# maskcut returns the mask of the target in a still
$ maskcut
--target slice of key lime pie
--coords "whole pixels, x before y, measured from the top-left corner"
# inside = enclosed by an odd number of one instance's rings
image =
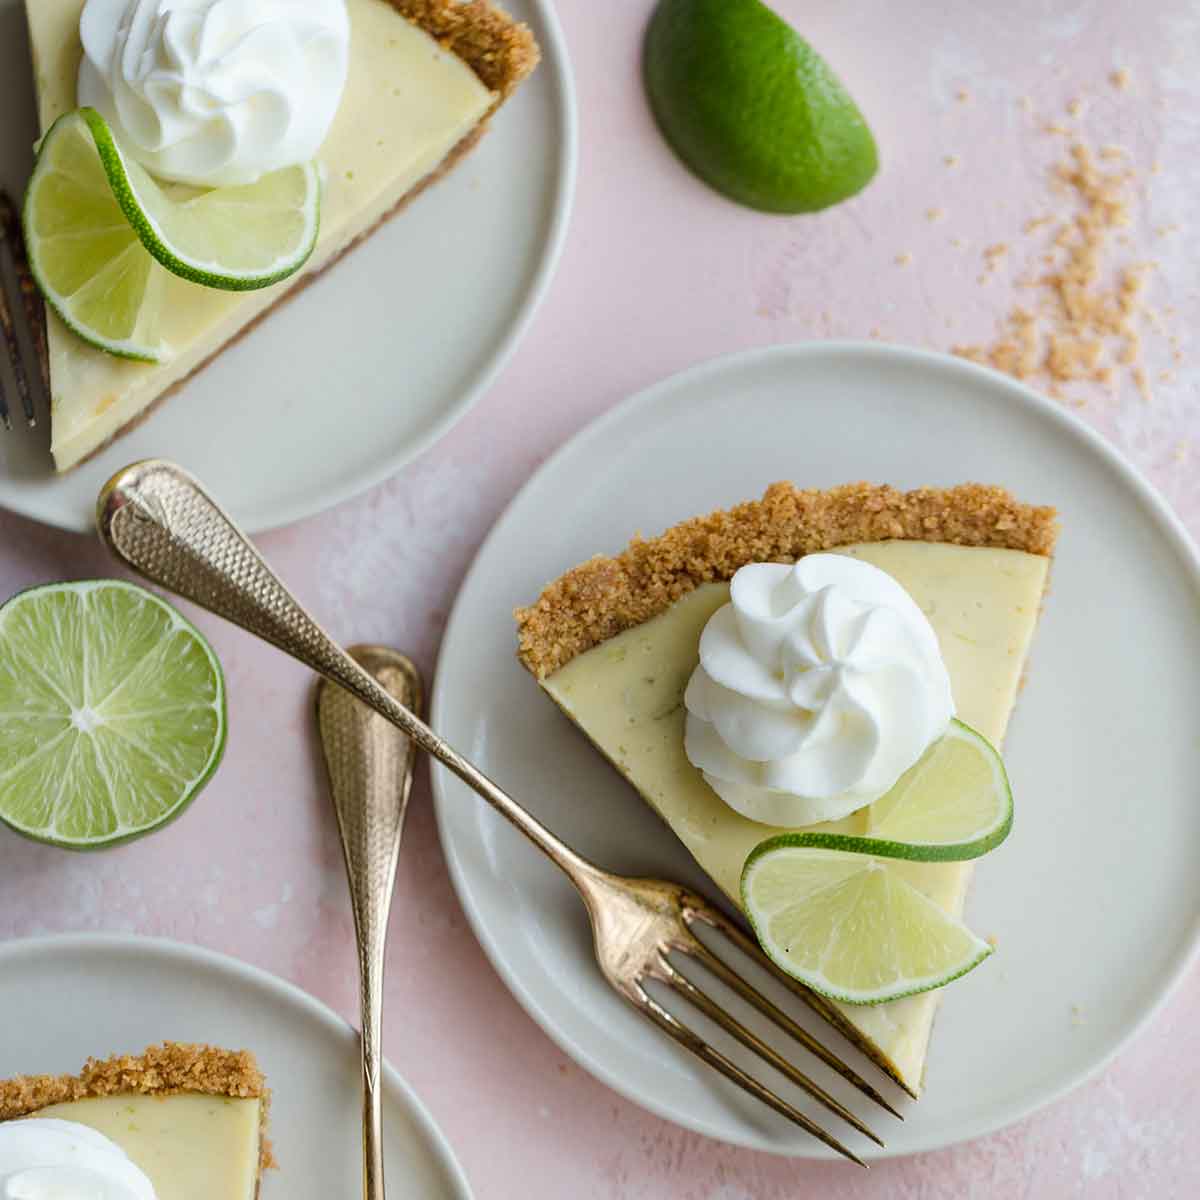
[[[26,1076],[0,1081],[0,1196],[34,1200],[94,1197],[98,1200],[256,1200],[263,1172],[274,1164],[266,1134],[269,1093],[252,1054],[167,1042],[142,1053],[89,1062],[78,1076]]]
[[[538,49],[528,29],[485,0],[310,0],[288,4],[264,0],[25,0],[43,133],[76,106],[91,105],[107,122],[121,151],[175,193],[184,186],[203,189],[248,185],[275,171],[316,159],[320,173],[319,234],[303,267],[284,281],[244,291],[227,283],[208,287],[168,270],[154,269],[155,361],[134,361],[105,350],[103,338],[86,339],[58,315],[82,288],[86,264],[58,266],[66,301],[38,278],[51,303],[48,337],[52,399],[52,451],[57,469],[67,470],[103,447],[297,288],[306,283],[452,166],[478,141],[490,118],[538,62]],[[33,224],[26,204],[26,238],[32,243],[62,230],[52,202],[70,198],[70,172],[63,172],[57,190],[42,191],[50,216]],[[133,287],[117,267],[87,288]],[[217,248],[231,243],[219,226],[210,235]],[[31,245],[31,262],[38,273],[38,246]],[[116,222],[113,239],[127,234]]]
[[[657,811],[724,893],[740,905],[743,869],[756,846],[797,828],[856,834],[867,829],[872,805],[943,735],[954,715],[996,746],[1003,740],[1038,618],[1057,530],[1053,509],[1023,505],[1001,489],[974,485],[908,492],[859,483],[819,493],[776,483],[761,500],[685,522],[654,539],[636,540],[617,557],[597,557],[567,572],[518,615],[520,659],[548,694]],[[913,1096],[919,1094],[940,989],[870,1005],[837,1003],[834,1010],[842,1027]],[[890,869],[955,918],[962,914],[972,863],[896,861]]]

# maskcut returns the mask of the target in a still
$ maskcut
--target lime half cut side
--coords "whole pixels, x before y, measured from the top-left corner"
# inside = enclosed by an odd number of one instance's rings
[[[88,123],[78,111],[61,116],[44,136],[24,199],[22,222],[31,271],[46,301],[70,329],[91,345],[115,355],[147,362],[165,362],[172,353],[159,335],[164,288],[169,276],[143,246],[114,195]]]
[[[867,810],[865,832],[860,835],[811,830],[784,835],[794,845],[826,848],[915,861],[964,861],[987,854],[1007,838],[1013,825],[1013,802],[1010,784],[999,752],[980,733],[954,719],[947,731],[896,784]]]
[[[224,677],[214,652],[200,633],[170,605],[141,588],[121,581],[47,584],[16,595],[0,609],[0,820],[32,839],[70,849],[104,848],[149,833],[177,817],[201,790],[220,762],[227,734]]]
[[[314,250],[319,230],[321,181],[316,162],[282,168],[249,185],[208,189],[163,188],[139,163],[122,152],[103,117],[91,108],[79,110],[91,131],[113,194],[130,226],[147,251],[172,274],[210,288],[239,291],[260,289],[287,278],[301,268]]]
[[[742,877],[742,903],[765,953],[784,971],[820,994],[851,1004],[878,1004],[941,987],[974,968],[992,952],[992,947],[905,880],[883,860],[863,855],[797,845],[784,835],[764,842],[749,856]]]

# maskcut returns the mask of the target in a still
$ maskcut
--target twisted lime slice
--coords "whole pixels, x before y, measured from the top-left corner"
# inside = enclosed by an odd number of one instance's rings
[[[178,816],[201,790],[220,762],[226,738],[225,682],[216,656],[201,634],[170,605],[141,588],[118,580],[50,584],[18,594],[0,608],[0,820],[32,839],[71,849],[91,849],[114,845],[156,830]]]
[[[867,810],[867,830],[861,835],[816,831],[789,833],[778,839],[789,844],[918,861],[962,861],[982,856],[1000,844],[1012,830],[1013,804],[1011,789],[1000,754],[981,734],[955,719],[943,737],[880,799]]]
[[[760,844],[747,861],[741,880],[743,907],[764,950],[781,969],[819,993],[850,1004],[877,1004],[941,987],[976,967],[993,949],[888,866],[887,859],[798,845],[786,835]]]
[[[91,108],[79,110],[91,133],[114,197],[145,249],[172,274],[210,288],[239,291],[263,288],[295,274],[311,255],[319,232],[321,180],[315,161],[277,170],[248,185],[200,190],[162,187],[139,163],[122,152],[103,117]]]
[[[122,357],[149,362],[167,361],[171,351],[158,335],[167,273],[145,249],[114,196],[87,121],[78,111],[59,117],[42,141],[23,205],[24,236],[31,270],[44,298],[69,328],[94,347]]]

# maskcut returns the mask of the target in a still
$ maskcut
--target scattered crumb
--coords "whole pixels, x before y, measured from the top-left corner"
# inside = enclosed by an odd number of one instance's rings
[[[1145,369],[1140,366],[1134,366],[1132,370],[1132,377],[1136,387],[1143,401],[1148,403],[1153,399]]]
[[[1070,1007],[1070,1022],[1073,1027],[1079,1027],[1087,1023],[1084,1015],[1083,1010],[1079,1005],[1073,1004]]]
[[[1022,95],[1018,100],[1018,105],[1024,112],[1031,112],[1033,108],[1032,98],[1027,95]]]
[[[1126,68],[1122,67],[1113,71],[1109,77],[1111,83],[1113,87],[1120,91],[1127,91],[1131,83],[1131,72]]]
[[[1074,98],[1069,101],[1066,106],[1068,114],[1072,117],[1079,117],[1084,109],[1084,102],[1078,98]]]
[[[969,102],[972,98],[970,91],[966,87],[961,87],[956,92],[956,100],[961,103]]]
[[[911,264],[913,260],[913,255],[909,252],[905,251],[896,255],[893,262],[900,266],[907,266]]]
[[[1068,135],[1073,132],[1069,127],[1059,122],[1048,122],[1043,127],[1043,131],[1049,134],[1056,135]]]
[[[1179,231],[1179,226],[1176,222],[1160,226],[1155,229],[1155,235],[1160,238],[1169,236]]]
[[[1182,463],[1188,460],[1190,453],[1191,445],[1190,441],[1185,439],[1178,442],[1174,449],[1173,456],[1176,461]]]
[[[1026,221],[1023,227],[1023,232],[1029,234],[1051,223],[1053,218],[1047,215],[1030,218]]]
[[[1157,378],[1160,383],[1172,383],[1175,379],[1175,373],[1168,369],[1163,369],[1158,374]]]
[[[960,162],[959,156],[951,154],[944,156],[943,161],[947,167],[954,168],[958,166]]]
[[[994,272],[1006,258],[1009,252],[1009,246],[1005,243],[998,243],[986,247],[982,253],[988,273]]]
[[[945,210],[939,207],[932,207],[926,210],[926,219],[931,222],[941,221],[946,215]]]
[[[1109,160],[1114,160],[1126,158],[1127,153],[1123,147],[1115,144],[1104,144],[1099,151],[1099,155],[1102,159]]]
[[[968,244],[966,240],[960,237],[955,237],[951,239],[951,245],[956,248],[962,249],[966,247]]]
[[[1161,161],[1156,159],[1151,165],[1150,172],[1153,176],[1157,176],[1161,174],[1162,170],[1162,166]]]

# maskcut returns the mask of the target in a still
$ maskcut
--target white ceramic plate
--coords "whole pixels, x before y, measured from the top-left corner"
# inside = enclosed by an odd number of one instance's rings
[[[121,1052],[135,1053],[159,1041],[200,1042],[254,1051],[272,1089],[271,1136],[281,1170],[266,1175],[261,1199],[320,1200],[357,1193],[361,1172],[360,1072],[357,1034],[332,1011],[292,985],[234,959],[170,941],[118,935],[86,935],[19,941],[0,946],[0,1075],[76,1072],[89,1057]],[[391,1067],[385,1065],[384,1116],[388,1195],[395,1200],[470,1200],[471,1190],[446,1141],[415,1094]]]
[[[1200,567],[1186,536],[1158,497],[1102,440],[1061,409],[998,374],[937,354],[862,344],[809,344],[718,360],[674,377],[620,406],[579,435],[537,473],[498,523],[464,583],[442,649],[433,708],[433,725],[577,848],[615,870],[681,879],[712,893],[681,846],[551,704],[514,660],[513,606],[532,601],[547,580],[595,552],[619,550],[634,530],[652,534],[680,519],[756,495],[778,478],[818,487],[865,479],[907,487],[973,480],[1004,483],[1023,499],[1057,505],[1064,525],[1051,590],[1007,746],[1019,814],[1012,838],[980,865],[967,916],[978,931],[998,937],[997,957],[947,990],[929,1061],[926,1093],[901,1126],[882,1116],[875,1123],[894,1155],[936,1148],[993,1131],[1048,1102],[1096,1071],[1149,1016],[1187,965],[1198,935],[1200,818],[1195,731],[1200,725]],[[518,1000],[559,1044],[598,1077],[642,1105],[691,1129],[741,1145],[801,1156],[823,1156],[822,1149],[688,1059],[610,992],[594,967],[584,912],[565,880],[455,779],[435,773],[438,818],[453,880],[480,941]]]
[[[0,435],[0,505],[66,529],[88,530],[99,487],[126,463],[150,456],[168,456],[195,472],[251,533],[287,523],[325,509],[385,479],[443,435],[487,388],[513,349],[548,284],[565,232],[575,173],[576,129],[574,97],[562,35],[548,0],[513,0],[505,6],[531,25],[543,50],[543,63],[496,118],[490,131],[463,164],[350,255],[217,359],[144,423],[96,458],[63,478],[51,473],[47,430]],[[28,173],[36,124],[22,0],[0,0],[0,183],[19,196]]]

